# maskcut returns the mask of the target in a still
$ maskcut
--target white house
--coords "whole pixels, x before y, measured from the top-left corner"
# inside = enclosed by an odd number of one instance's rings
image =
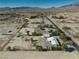
[[[46,42],[47,41],[49,45],[50,42],[50,46],[53,47],[58,47],[59,45],[59,43],[56,38],[52,37],[48,37],[50,38],[47,38]]]

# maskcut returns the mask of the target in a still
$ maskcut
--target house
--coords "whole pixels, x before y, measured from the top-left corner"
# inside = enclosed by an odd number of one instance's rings
[[[46,39],[47,44],[46,42],[46,44],[49,50],[50,49],[53,47],[57,48],[59,45],[59,43],[55,37],[50,37]]]

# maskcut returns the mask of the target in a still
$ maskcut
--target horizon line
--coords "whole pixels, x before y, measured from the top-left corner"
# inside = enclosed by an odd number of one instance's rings
[[[73,3],[69,3],[71,4],[67,4],[59,6],[51,6],[47,7],[35,6],[0,6],[0,8],[13,8],[24,7],[31,7],[36,8],[34,7],[39,8],[58,8],[66,5],[75,4]]]

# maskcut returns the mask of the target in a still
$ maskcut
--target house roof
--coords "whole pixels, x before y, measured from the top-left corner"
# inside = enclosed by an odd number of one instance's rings
[[[47,41],[51,42],[52,45],[59,45],[58,40],[57,42],[56,38],[52,37],[48,37],[50,38],[47,38]]]

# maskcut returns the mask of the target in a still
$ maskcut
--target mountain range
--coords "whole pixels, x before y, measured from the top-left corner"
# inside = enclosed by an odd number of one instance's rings
[[[53,7],[49,8],[45,8],[33,7],[16,7],[12,8],[8,7],[0,8],[0,12],[29,12],[27,13],[34,12],[41,12],[52,13],[65,12],[79,12],[79,4],[77,3],[75,4],[71,4],[62,6],[57,8]]]

